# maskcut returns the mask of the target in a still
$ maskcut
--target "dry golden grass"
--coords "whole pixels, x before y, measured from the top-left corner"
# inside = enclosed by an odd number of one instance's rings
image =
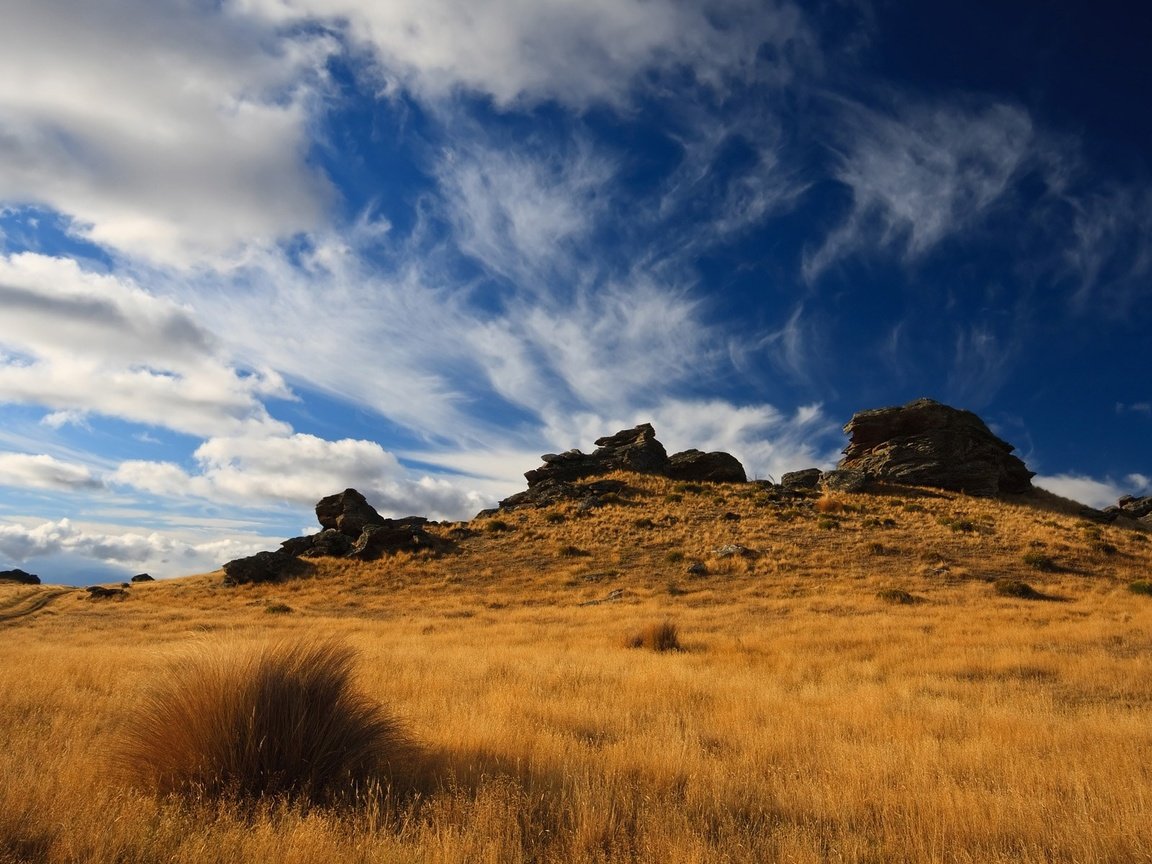
[[[999,503],[911,489],[884,495],[837,495],[842,509],[820,514],[808,502],[780,505],[756,487],[696,487],[620,475],[638,491],[619,503],[583,514],[569,507],[501,515],[505,530],[479,530],[442,559],[410,556],[368,564],[319,560],[309,578],[278,585],[224,588],[219,574],[134,586],[125,602],[94,602],[73,591],[0,626],[0,862],[577,862],[1135,862],[1152,860],[1152,600],[1127,588],[1148,575],[1152,546],[1138,531],[1088,524],[1058,501]],[[429,788],[414,798],[371,789],[352,808],[308,809],[276,797],[246,811],[223,802],[155,797],[118,782],[110,769],[124,724],[189,651],[246,652],[271,641],[314,638],[336,636],[361,654],[355,691],[389,707],[428,751]],[[675,620],[684,652],[629,651],[620,636],[663,620]],[[1036,602],[996,594],[996,579],[1017,579],[1062,602]],[[0,609],[24,609],[41,589],[0,588]],[[1048,555],[1056,569],[1038,571],[1025,562],[1029,551]],[[917,603],[886,602],[884,591],[907,591]],[[719,554],[733,544],[750,554]]]

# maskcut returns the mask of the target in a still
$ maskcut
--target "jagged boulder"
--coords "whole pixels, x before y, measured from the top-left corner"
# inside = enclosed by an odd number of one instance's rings
[[[28,573],[18,568],[0,572],[0,582],[14,582],[22,584],[37,585],[41,583],[40,578],[36,575]]]
[[[546,479],[521,492],[512,495],[498,503],[498,510],[513,510],[528,507],[536,508],[553,506],[565,502],[573,502],[591,508],[599,506],[604,496],[610,494],[627,496],[635,491],[625,483],[617,480],[605,479],[581,483],[572,483],[551,479]],[[488,515],[494,514],[497,510],[493,510]]]
[[[1113,519],[1117,516],[1125,516],[1133,519],[1142,520],[1152,519],[1152,496],[1142,497],[1129,496],[1121,497],[1116,505],[1105,508],[1104,513],[1109,514]]]
[[[860,492],[866,489],[869,479],[866,472],[856,469],[839,469],[821,473],[820,484],[826,491],[851,493]]]
[[[281,549],[282,550],[258,552],[254,555],[227,562],[223,567],[225,573],[224,584],[229,585],[276,582],[301,575],[308,570],[308,565]]]
[[[781,486],[790,491],[816,490],[818,486],[823,472],[818,468],[808,468],[784,473],[781,478]]]
[[[155,581],[154,577],[147,573],[141,573],[133,576],[130,581],[133,583],[138,583],[151,582]]]
[[[729,453],[719,451],[706,453],[696,449],[689,449],[672,455],[664,472],[671,479],[689,482],[708,482],[743,483],[747,481],[745,470],[740,462]]]
[[[545,464],[524,474],[530,488],[547,480],[570,482],[590,476],[622,470],[644,473],[664,473],[670,462],[664,446],[655,438],[654,427],[646,423],[596,440],[597,449],[591,454],[585,454],[578,450],[570,450],[560,454],[545,454],[542,458]]]
[[[366,525],[382,525],[385,521],[359,491],[349,488],[340,493],[323,498],[314,506],[318,521],[323,528],[335,530],[355,540],[360,536]]]
[[[843,430],[851,439],[837,468],[863,471],[872,479],[909,485],[929,486],[980,496],[991,496],[1001,493],[1021,493],[1032,489],[1031,479],[1034,475],[1019,458],[1012,454],[1014,447],[993,434],[976,414],[945,405],[930,399],[919,399],[905,405],[864,411],[855,414]]]

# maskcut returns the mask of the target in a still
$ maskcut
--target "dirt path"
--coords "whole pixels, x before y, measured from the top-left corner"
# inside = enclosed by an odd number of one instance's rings
[[[30,595],[22,596],[14,599],[0,608],[0,624],[12,622],[38,612],[60,597],[72,593],[72,589],[64,588],[42,589]]]

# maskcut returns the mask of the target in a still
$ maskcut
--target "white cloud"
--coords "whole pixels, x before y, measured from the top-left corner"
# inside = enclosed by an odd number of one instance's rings
[[[52,410],[47,423],[74,422],[91,412],[199,435],[254,429],[267,431],[283,428],[269,417],[261,400],[271,397],[292,398],[280,377],[269,369],[244,373],[226,361],[218,344],[185,307],[152,296],[127,279],[83,271],[71,260],[26,253],[0,258],[0,299],[5,313],[0,319],[0,401],[44,406]]]
[[[0,485],[24,488],[70,491],[100,489],[103,485],[100,479],[86,466],[63,461],[46,454],[35,454],[0,452]]]
[[[811,281],[840,257],[874,247],[887,247],[913,259],[926,253],[944,239],[974,224],[1002,197],[1032,152],[1034,141],[1033,124],[1026,111],[1011,105],[904,105],[890,113],[841,102],[842,144],[834,174],[853,192],[852,208],[843,225],[833,230],[820,247],[805,258],[804,275]]]
[[[579,109],[594,103],[624,104],[642,72],[688,69],[705,85],[716,86],[728,75],[747,75],[762,44],[771,43],[782,59],[774,74],[787,76],[786,62],[815,50],[798,10],[793,4],[752,0],[509,0],[391,0],[385,4],[368,0],[239,0],[237,7],[281,24],[320,19],[330,26],[344,26],[355,40],[371,47],[379,61],[388,88],[405,87],[425,98],[440,99],[462,89],[490,96],[500,106],[554,100]]]
[[[1033,480],[1034,485],[1075,501],[1097,508],[1101,508],[1115,504],[1122,495],[1129,494],[1129,490],[1125,490],[1109,478],[1101,480],[1082,475],[1064,473],[1047,476],[1036,476]]]
[[[231,6],[166,0],[15,0],[5,5],[5,25],[0,30],[0,201],[47,206],[71,217],[73,231],[98,243],[147,259],[181,265],[236,254],[244,243],[264,242],[319,226],[331,194],[327,181],[307,163],[308,125],[325,58],[339,46],[329,36],[275,34],[231,13]]]
[[[434,518],[465,519],[491,502],[481,491],[462,489],[460,483],[427,476],[417,476],[403,468],[394,455],[373,442],[349,439],[329,441],[305,433],[279,437],[210,438],[195,451],[197,470],[191,473],[175,463],[138,460],[125,461],[108,477],[110,482],[171,499],[190,496],[253,507],[278,502],[312,505],[322,497],[354,486],[384,515],[425,515]]]
[[[173,532],[138,533],[115,526],[77,524],[67,518],[31,524],[0,524],[0,558],[21,563],[31,558],[71,555],[129,566],[150,572],[156,576],[176,576],[215,570],[226,561],[278,546],[278,539],[235,533],[230,538],[206,540]]]

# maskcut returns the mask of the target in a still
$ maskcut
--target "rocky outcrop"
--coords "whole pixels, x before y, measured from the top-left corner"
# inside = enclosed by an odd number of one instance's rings
[[[154,577],[147,573],[141,573],[133,576],[130,581],[133,583],[138,583],[151,582],[155,581]]]
[[[336,557],[368,561],[399,551],[438,550],[450,545],[424,530],[429,520],[418,516],[390,519],[382,517],[357,490],[349,488],[340,493],[322,498],[316,505],[316,517],[323,529],[315,534],[292,538],[282,542],[279,550],[259,552],[255,555],[230,561],[224,565],[225,584],[232,585],[281,581],[302,575],[312,569],[304,559]]]
[[[839,469],[823,472],[819,479],[820,486],[827,491],[834,492],[854,493],[864,491],[868,483],[868,476],[865,471],[857,469]]]
[[[705,453],[695,448],[671,455],[667,468],[663,473],[672,479],[691,482],[743,483],[748,480],[742,463],[730,454],[721,451]]]
[[[814,490],[818,487],[823,472],[818,468],[808,468],[784,473],[781,478],[781,486],[790,491]]]
[[[128,592],[124,587],[113,588],[97,585],[86,587],[90,599],[95,600],[122,600],[128,597]]]
[[[385,521],[358,490],[350,488],[340,493],[322,498],[316,505],[315,510],[317,518],[322,528],[336,530],[348,537],[355,539],[359,537],[366,525],[382,525]]]
[[[512,509],[528,506],[546,506],[564,500],[588,501],[594,507],[595,500],[602,492],[594,488],[594,484],[581,484],[576,481],[617,471],[623,471],[664,476],[676,480],[698,482],[747,482],[747,476],[741,463],[728,453],[720,452],[705,453],[695,449],[688,450],[668,456],[666,449],[656,438],[652,424],[645,423],[596,440],[597,449],[589,455],[577,449],[542,456],[544,465],[524,473],[529,488],[500,502],[499,509]]]
[[[1032,489],[1031,479],[1034,475],[1019,458],[1012,454],[1014,447],[993,434],[976,414],[947,406],[930,399],[919,399],[902,406],[870,410],[856,413],[844,428],[850,439],[838,468],[862,471],[872,480],[947,489],[978,496],[993,496],[1000,493],[1022,493]]]
[[[562,481],[547,479],[536,484],[499,502],[497,510],[511,510],[529,507],[535,508],[552,506],[565,501],[575,502],[582,509],[593,509],[606,503],[606,496],[628,497],[636,491],[620,480],[605,479],[579,483],[570,483]],[[498,511],[492,510],[480,515],[491,515]]]
[[[1123,516],[1152,524],[1152,496],[1138,497],[1128,495],[1120,498],[1117,504],[1106,508],[1102,511],[1113,519],[1119,516]]]
[[[28,573],[18,568],[0,572],[0,582],[12,582],[31,585],[37,585],[41,583],[40,578],[36,575]]]

